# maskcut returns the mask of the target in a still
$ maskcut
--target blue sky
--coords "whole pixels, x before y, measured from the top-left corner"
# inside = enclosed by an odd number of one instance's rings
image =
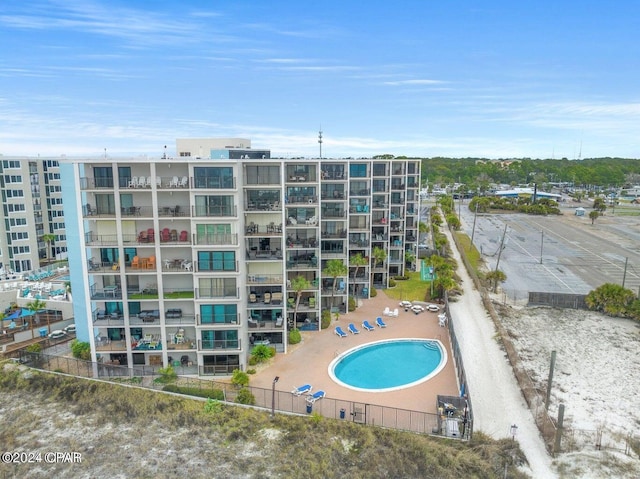
[[[318,156],[318,128],[324,132],[323,157],[366,156],[387,153],[413,156],[570,158],[612,156],[640,158],[640,1],[425,1],[230,1],[7,0],[0,2],[0,153],[7,155],[101,155],[162,154],[164,145],[173,153],[176,138],[236,136],[250,138],[254,148],[271,148],[273,156]]]

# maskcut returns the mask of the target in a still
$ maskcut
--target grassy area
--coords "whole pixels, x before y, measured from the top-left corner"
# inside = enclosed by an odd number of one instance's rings
[[[177,291],[175,292],[170,292],[164,293],[164,298],[167,299],[193,299],[194,297],[194,292],[192,291]]]
[[[494,440],[477,431],[469,443],[360,425],[350,421],[327,419],[317,414],[298,416],[276,414],[272,420],[268,412],[238,407],[216,402],[211,403],[112,383],[104,383],[34,371],[6,362],[0,365],[0,402],[11,405],[11,426],[0,426],[0,440],[6,450],[29,451],[48,450],[40,445],[55,444],[57,450],[81,453],[82,462],[47,464],[47,468],[35,468],[29,463],[4,465],[2,477],[163,477],[167,478],[198,477],[365,478],[433,478],[451,479],[465,477],[495,479],[504,477],[506,462],[508,477],[518,479],[528,477],[516,468],[525,460],[516,443],[510,439]]]
[[[482,277],[480,266],[482,265],[482,261],[480,253],[475,246],[471,244],[471,240],[469,236],[461,232],[454,232],[457,240],[464,250],[465,255],[473,269],[479,277]]]
[[[409,272],[408,275],[410,279],[408,280],[396,280],[396,286],[393,288],[386,289],[385,292],[390,298],[396,299],[399,301],[403,300],[414,301],[425,301],[427,292],[430,287],[430,283],[421,281],[419,272]]]

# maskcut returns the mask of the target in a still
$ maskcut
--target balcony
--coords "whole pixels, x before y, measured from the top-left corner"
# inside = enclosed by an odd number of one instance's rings
[[[198,346],[199,350],[203,351],[214,350],[241,350],[241,342],[238,338],[233,340],[198,340]]]
[[[220,206],[211,205],[207,206],[194,206],[192,209],[194,217],[233,217],[237,216],[237,206]]]
[[[251,221],[245,228],[245,235],[278,235],[282,233],[282,223],[271,222],[267,224],[263,223],[261,224],[257,224]]]
[[[112,286],[99,287],[94,284],[90,289],[90,300],[109,300],[122,299],[122,292],[119,286],[116,285]]]
[[[223,326],[231,324],[239,324],[239,314],[224,314],[222,315],[208,315],[203,317],[197,314],[197,319],[198,325],[212,327],[219,326]]]
[[[228,298],[232,298],[235,299],[239,298],[239,289],[234,287],[227,288],[196,288],[195,293],[196,299]]]
[[[194,244],[199,245],[225,245],[223,246],[232,245],[238,245],[238,234],[203,234],[201,235],[195,234]]]
[[[279,274],[247,274],[247,284],[254,285],[272,284],[276,284],[281,285],[283,282],[283,276]]]

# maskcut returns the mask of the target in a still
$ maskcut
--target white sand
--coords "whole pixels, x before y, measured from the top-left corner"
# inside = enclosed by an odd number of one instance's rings
[[[549,412],[555,418],[560,402],[565,404],[565,427],[589,430],[594,438],[596,429],[603,428],[603,445],[624,448],[624,437],[639,426],[638,411],[640,404],[640,325],[633,321],[607,317],[588,311],[522,307],[501,309],[503,323],[511,335],[524,367],[541,390],[545,391],[552,349],[557,351],[556,366]],[[509,437],[511,424],[518,425],[517,438],[529,462],[529,474],[535,478],[569,477],[586,479],[633,478],[640,477],[640,459],[609,448],[594,453],[595,440],[582,440],[583,434],[575,434],[576,451],[560,455],[552,461],[534,422],[533,416],[524,400],[505,353],[495,338],[496,332],[493,322],[482,305],[479,292],[475,288],[463,266],[457,268],[463,282],[464,295],[451,305],[454,326],[460,342],[475,417],[474,428],[497,438]],[[454,258],[462,265],[458,252],[454,249]]]

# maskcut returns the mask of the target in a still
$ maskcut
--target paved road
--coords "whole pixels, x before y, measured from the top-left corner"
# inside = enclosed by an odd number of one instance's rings
[[[640,288],[640,216],[605,216],[598,219],[593,226],[589,217],[575,217],[573,206],[563,206],[563,216],[542,217],[517,214],[499,214],[477,215],[474,231],[474,215],[465,203],[460,210],[462,214],[463,229],[469,236],[473,235],[474,243],[490,269],[495,269],[499,257],[499,269],[506,273],[508,280],[501,286],[511,300],[524,300],[528,291],[556,292],[585,294],[604,283],[623,284],[636,293]],[[505,235],[504,245],[501,254],[500,249],[503,235]]]

